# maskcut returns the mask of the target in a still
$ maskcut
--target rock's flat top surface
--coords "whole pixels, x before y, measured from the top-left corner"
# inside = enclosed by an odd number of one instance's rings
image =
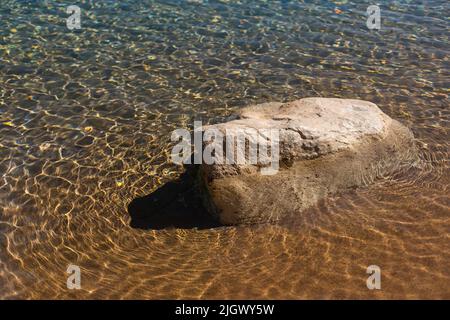
[[[291,159],[308,159],[347,148],[365,137],[372,136],[380,138],[384,136],[386,127],[393,120],[386,115],[373,103],[366,101],[350,99],[324,98],[306,98],[286,103],[267,103],[244,108],[239,115],[239,119],[224,123],[218,124],[212,126],[229,135],[247,129],[280,129],[280,154],[281,158],[287,157]]]

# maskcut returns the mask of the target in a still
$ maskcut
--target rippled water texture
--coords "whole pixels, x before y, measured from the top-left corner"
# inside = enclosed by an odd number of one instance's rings
[[[282,1],[79,1],[82,29],[70,31],[66,26],[66,2],[1,0],[0,11],[0,298],[425,298],[450,298],[449,102],[449,5],[447,1],[381,1],[382,30],[367,30],[365,11],[370,2]],[[170,134],[174,128],[191,126],[195,118],[216,123],[245,105],[270,101],[284,101],[310,96],[357,98],[376,102],[384,112],[410,127],[418,140],[422,161],[420,166],[377,181],[374,185],[327,200],[286,222],[256,226],[182,229],[143,230],[131,228],[127,205],[132,199],[148,194],[179,175],[182,169],[169,162]],[[366,267],[373,264],[382,267],[382,290],[366,289]],[[78,264],[82,269],[81,290],[66,289],[67,264]]]

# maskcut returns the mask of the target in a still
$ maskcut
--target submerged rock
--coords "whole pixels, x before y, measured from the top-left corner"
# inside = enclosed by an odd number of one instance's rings
[[[204,199],[208,210],[224,224],[239,224],[258,223],[278,220],[285,216],[298,213],[330,195],[373,182],[377,177],[391,173],[406,163],[410,163],[416,159],[416,151],[411,131],[385,114],[373,103],[359,100],[326,98],[307,98],[287,103],[268,103],[244,108],[235,120],[207,127],[217,130],[225,136],[233,136],[239,131],[253,132],[252,135],[260,135],[261,129],[273,129],[279,131],[279,169],[271,175],[261,174],[261,169],[268,163],[224,163],[202,164],[199,175],[204,194]]]

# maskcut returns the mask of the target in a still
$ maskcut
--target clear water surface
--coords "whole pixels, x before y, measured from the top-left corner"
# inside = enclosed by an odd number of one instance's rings
[[[76,1],[81,9],[81,30],[69,30],[66,25],[68,1],[37,1],[0,0],[0,298],[289,298],[450,298],[450,284],[449,100],[449,27],[450,7],[448,1],[380,1],[382,30],[369,30],[366,26],[366,9],[372,1],[178,1],[172,0]],[[132,199],[147,194],[181,174],[181,169],[169,162],[170,134],[174,128],[190,127],[195,119],[217,123],[244,105],[272,101],[286,101],[309,96],[357,98],[376,102],[383,111],[413,129],[421,154],[422,166],[377,181],[374,185],[326,200],[289,221],[274,224],[203,229],[168,228],[161,230],[131,229],[127,206]],[[366,267],[375,264],[382,268],[382,291],[366,289]],[[66,289],[67,264],[80,265],[82,272],[82,290]]]

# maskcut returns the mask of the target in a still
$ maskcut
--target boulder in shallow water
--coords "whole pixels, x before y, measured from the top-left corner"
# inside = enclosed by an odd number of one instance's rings
[[[298,213],[330,195],[373,182],[379,176],[390,174],[404,165],[416,161],[416,151],[411,131],[385,114],[373,103],[359,100],[328,98],[307,98],[285,103],[267,103],[244,108],[235,120],[207,127],[218,130],[225,136],[233,135],[242,130],[260,135],[261,130],[273,129],[278,131],[279,169],[272,175],[261,174],[262,163],[228,163],[201,164],[199,176],[208,210],[224,224],[239,224],[258,223],[278,220],[288,215]]]

